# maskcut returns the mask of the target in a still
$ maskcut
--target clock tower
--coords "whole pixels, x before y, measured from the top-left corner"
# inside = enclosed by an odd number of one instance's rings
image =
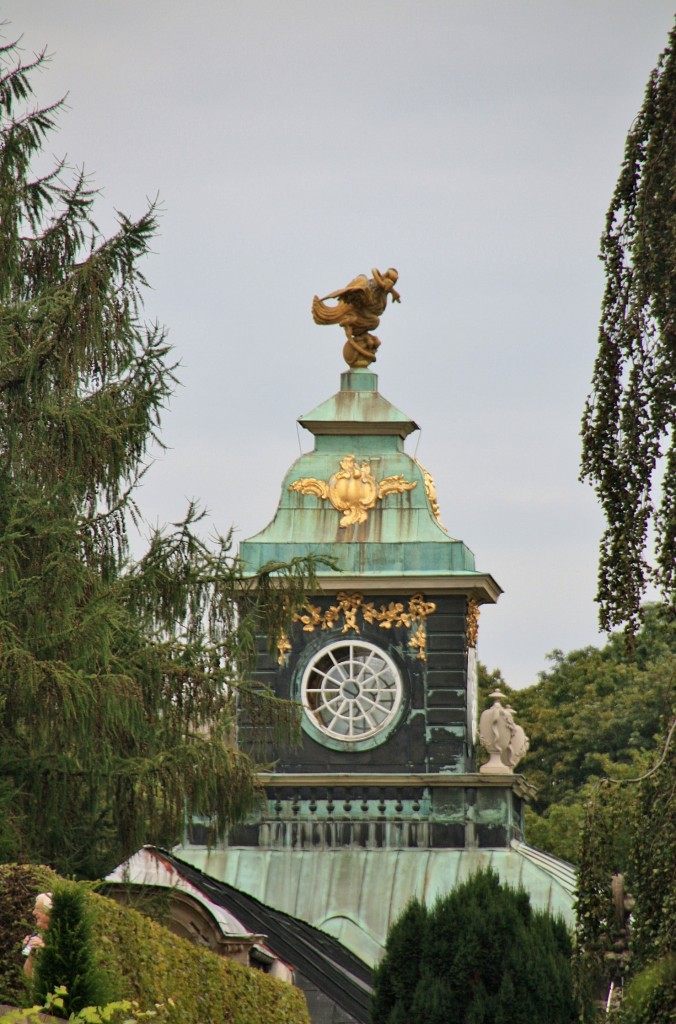
[[[507,884],[527,888],[535,905],[564,915],[572,923],[573,869],[525,845],[522,813],[529,786],[512,771],[528,743],[499,692],[492,707],[481,715],[481,738],[491,760],[477,770],[477,638],[480,607],[496,603],[501,591],[491,574],[476,568],[473,552],[443,525],[432,476],[405,448],[405,441],[418,425],[381,395],[372,365],[379,339],[368,333],[375,325],[387,294],[396,300],[396,270],[367,279],[363,275],[338,294],[336,308],[315,297],[312,315],[318,323],[341,323],[348,335],[344,353],[349,368],[341,374],[339,391],[298,420],[314,438],[314,446],[286,471],[275,516],[265,529],[240,544],[240,557],[251,574],[269,564],[312,554],[329,562],[319,562],[318,583],[284,637],[259,636],[256,677],[280,698],[297,702],[301,710],[300,744],[264,750],[273,767],[260,775],[266,798],[258,810],[231,831],[224,846],[207,848],[196,829],[179,853],[183,859],[262,902],[331,935],[369,966],[380,960],[389,928],[413,896],[431,902],[480,868],[491,866]],[[256,753],[260,730],[242,709],[238,722],[238,746]]]
[[[287,562],[300,555],[330,556],[336,569],[319,569],[319,592],[310,595],[288,635],[279,638],[275,655],[270,654],[268,637],[260,636],[257,677],[280,698],[297,701],[302,707],[300,747],[273,749],[274,772],[265,777],[268,802],[263,816],[234,830],[230,841],[271,849],[433,849],[508,846],[512,838],[522,839],[522,792],[513,775],[487,778],[477,773],[477,637],[480,606],[496,602],[501,590],[491,575],[476,569],[472,552],[442,525],[432,476],[403,446],[416,424],[379,394],[377,376],[367,367],[343,372],[339,392],[298,420],[315,438],[314,450],[301,456],[286,473],[276,514],[265,530],[240,544],[240,556],[251,572],[272,561]],[[244,751],[255,746],[255,731],[242,715],[237,738]]]

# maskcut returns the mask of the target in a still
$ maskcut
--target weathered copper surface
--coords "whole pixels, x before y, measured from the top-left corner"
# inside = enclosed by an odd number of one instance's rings
[[[263,903],[305,921],[335,937],[369,965],[380,961],[389,929],[413,896],[431,905],[477,871],[490,867],[498,873],[502,882],[527,891],[535,908],[561,916],[572,927],[574,923],[573,901],[576,879],[573,867],[516,841],[506,849],[333,849],[330,854],[316,850],[231,848],[215,849],[183,847],[177,856],[216,878],[247,892]]]
[[[390,494],[402,493],[413,489],[417,485],[417,481],[409,482],[400,474],[377,481],[372,474],[369,461],[364,459],[358,462],[354,454],[348,454],[340,460],[340,470],[331,476],[327,482],[313,478],[302,478],[291,483],[290,489],[305,494],[311,494],[324,500],[328,499],[337,510],[344,513],[340,521],[340,526],[345,527],[366,522],[369,510],[373,508],[377,501]]]

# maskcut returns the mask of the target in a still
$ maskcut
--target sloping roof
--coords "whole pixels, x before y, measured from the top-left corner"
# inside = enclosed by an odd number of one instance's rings
[[[206,907],[216,920],[224,936],[256,939],[258,934],[253,934],[223,905],[213,905],[211,901],[205,899],[202,891],[188,880],[187,875],[178,868],[174,858],[163,851],[147,846],[140,850],[106,876],[105,882],[151,886],[180,890],[193,898]]]
[[[251,895],[207,875],[194,866],[165,851],[146,846],[140,853],[148,852],[169,868],[175,879],[179,879],[213,908],[219,909],[231,919],[237,921],[240,929],[265,937],[267,946],[283,961],[291,965],[358,1022],[368,1022],[371,990],[371,969],[335,938],[319,930],[306,922],[264,904]],[[144,884],[166,884],[146,880]]]
[[[467,849],[387,850],[339,849],[324,857],[316,851],[272,850],[237,847],[214,849],[183,847],[175,851],[181,859],[201,869],[209,876],[250,895],[257,901],[309,924],[338,940],[362,961],[373,966],[381,958],[389,929],[414,895],[429,905],[462,883],[478,870],[491,867],[505,884],[526,890],[534,907],[562,917],[571,929],[574,924],[573,902],[576,876],[573,867],[516,841],[508,849]]]
[[[298,419],[298,423],[315,435],[353,435],[357,434],[396,435],[404,438],[420,427],[407,415],[399,410],[378,392],[378,379],[376,373],[362,369],[341,374],[341,390]]]
[[[288,562],[298,555],[332,556],[337,568],[322,567],[322,582],[346,587],[342,574],[359,577],[360,581],[393,574],[400,579],[428,577],[441,587],[448,578],[460,579],[471,591],[478,590],[484,601],[494,602],[501,590],[489,574],[477,571],[473,553],[463,542],[450,536],[437,518],[431,498],[432,479],[416,460],[404,451],[404,438],[418,426],[377,392],[377,374],[360,368],[341,375],[341,390],[298,421],[317,437],[314,449],[301,455],[287,471],[275,516],[265,528],[240,543],[239,555],[250,574],[272,561]],[[359,512],[358,516],[343,518],[347,511]]]

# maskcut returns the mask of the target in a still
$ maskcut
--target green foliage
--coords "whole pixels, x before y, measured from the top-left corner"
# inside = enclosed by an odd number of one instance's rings
[[[376,970],[376,980],[371,1012],[373,1021],[386,1021],[390,1024],[397,1024],[400,1018],[405,1021],[412,1019],[412,1000],[423,970],[423,941],[427,928],[428,914],[425,906],[416,900],[412,900],[397,921],[391,927],[387,941],[387,954]]]
[[[390,931],[384,959],[375,971],[371,1018],[374,1024],[395,1024],[413,1020],[433,1024],[571,1024],[578,1019],[573,1002],[570,962],[571,942],[564,925],[545,914],[533,911],[527,894],[502,886],[496,874],[490,871],[478,873],[429,909],[414,901]]]
[[[289,984],[269,977],[262,972],[227,960],[185,941],[136,911],[92,892],[88,886],[78,883],[84,894],[92,926],[94,951],[98,969],[104,973],[117,1000],[106,1007],[114,1022],[126,1001],[136,1005],[132,1016],[138,1017],[139,1007],[146,1013],[156,1010],[159,1024],[235,1024],[310,1024],[304,997],[300,990]],[[30,913],[37,892],[48,888],[55,892],[61,880],[48,869],[31,866],[0,865],[0,913],[6,905],[15,907],[16,918],[3,917],[0,935],[0,962],[6,965],[0,996],[0,1002],[13,1003],[26,1001],[26,989],[22,981],[22,938],[30,928]],[[79,1020],[93,1019],[88,1010]]]
[[[170,1021],[166,1011],[172,1008],[158,1005],[155,1009],[142,1011],[135,1000],[119,1000],[100,1006],[88,1006],[76,1013],[71,1013],[68,1020],[77,1024],[141,1024],[146,1021],[155,1024],[163,1024]],[[16,1008],[2,1014],[4,1024],[38,1024],[46,1019],[51,1020],[62,1018],[68,995],[67,989],[60,985],[54,992],[48,994],[43,1004],[37,1004],[29,1008]]]
[[[608,213],[601,254],[606,275],[597,360],[583,422],[582,476],[594,485],[608,524],[601,542],[598,593],[602,628],[624,625],[632,637],[641,623],[641,600],[649,583],[657,587],[673,617],[676,606],[676,280],[676,25],[647,85],[644,101],[627,137],[624,162]],[[640,786],[606,786],[603,826],[591,819],[585,828],[580,869],[578,979],[581,986],[593,987],[595,977],[613,977],[603,945],[612,937],[612,913],[608,910],[607,873],[610,866],[608,847],[618,846],[618,834],[632,835],[629,886],[636,900],[634,933],[631,945],[634,971],[638,971],[620,1011],[620,1019],[634,1024],[673,1021],[676,998],[672,957],[676,924],[676,757],[672,745],[657,770],[647,770],[651,758],[638,758],[636,776],[645,776]],[[660,723],[663,736],[673,712],[673,670],[665,667],[672,695]],[[624,708],[630,728],[641,717],[639,708]],[[655,555],[651,566],[648,550],[653,534]],[[595,1019],[588,1001],[585,1019]],[[593,802],[592,816],[600,803]]]
[[[615,962],[608,959],[625,921],[617,917],[613,903],[612,888],[612,877],[617,868],[616,846],[618,833],[628,821],[628,816],[619,799],[617,786],[601,785],[594,790],[587,804],[585,821],[581,836],[580,861],[576,899],[577,932],[573,964],[577,997],[585,1024],[592,1024],[597,1019],[596,1004],[599,999],[603,999],[611,979],[619,982],[626,966],[626,959]]]
[[[0,1001],[10,1004],[24,1002],[26,995],[26,981],[23,973],[24,959],[21,952],[26,936],[34,932],[35,924],[32,915],[35,898],[38,893],[52,890],[59,877],[48,868],[34,865],[0,865]]]
[[[158,223],[154,205],[136,220],[119,214],[117,232],[104,239],[92,219],[95,194],[82,173],[71,175],[62,163],[46,175],[31,172],[55,127],[62,106],[34,107],[31,80],[44,64],[44,55],[22,67],[14,44],[0,48],[0,564],[0,805],[5,811],[0,828],[0,852],[7,858],[46,860],[66,872],[97,877],[148,840],[171,844],[180,836],[185,812],[212,817],[216,836],[257,800],[256,764],[233,748],[231,734],[235,693],[256,706],[260,721],[272,720],[287,734],[296,728],[298,711],[253,687],[254,621],[262,619],[272,642],[292,615],[314,570],[311,561],[268,567],[256,577],[246,578],[226,536],[202,540],[201,513],[191,504],[183,521],[166,530],[151,530],[147,553],[136,562],[130,561],[127,532],[130,521],[140,522],[133,498],[149,445],[159,443],[160,415],[176,381],[164,330],[141,321],[142,265]]]
[[[622,168],[608,213],[601,251],[606,281],[592,390],[583,419],[582,477],[594,484],[608,524],[601,543],[598,596],[601,626],[606,629],[625,624],[634,633],[640,622],[640,603],[649,582],[657,586],[672,609],[676,606],[676,402],[676,138],[676,27],[648,82],[643,105],[628,134]],[[647,550],[651,526],[655,532],[655,565],[649,567]],[[658,489],[660,469],[664,479]]]
[[[45,948],[37,955],[35,970],[34,989],[36,999],[44,1004],[48,994],[56,991],[59,986],[64,986],[67,992],[63,997],[63,1006],[53,1010],[58,1016],[67,1018],[71,1014],[75,1014],[89,1006],[102,1006],[108,1001],[109,995],[103,974],[97,967],[94,953],[92,936],[84,890],[75,883],[61,883],[53,889],[53,903],[49,925],[44,935]]]
[[[552,666],[535,686],[512,691],[502,679],[482,671],[484,689],[500,684],[517,713],[517,719],[530,738],[530,750],[518,767],[538,791],[526,818],[528,842],[576,864],[579,859],[579,842],[586,806],[600,778],[637,778],[654,763],[667,724],[676,709],[676,624],[665,614],[662,606],[645,606],[643,625],[630,652],[621,633],[613,634],[602,649],[590,647],[564,655],[558,651],[550,655]],[[613,850],[613,869],[627,869],[631,827],[626,806],[623,813],[624,827]],[[631,794],[625,793],[622,800],[632,800]]]
[[[630,869],[630,887],[636,901],[633,917],[633,969],[638,970],[659,959],[676,956],[676,719],[670,734],[670,741],[660,765],[639,784],[633,821],[634,831]]]
[[[604,997],[610,983],[621,985],[623,976],[647,972],[636,992],[650,992],[650,1014],[659,1009],[662,1015],[674,1010],[673,987],[661,984],[651,988],[650,979],[662,974],[652,975],[650,968],[674,955],[676,940],[676,726],[674,721],[656,764],[640,780],[606,781],[595,789],[589,801],[581,848],[577,901],[577,940],[575,956],[575,976],[586,1023],[593,1024],[597,1019],[594,1002]],[[626,907],[618,906],[611,889],[611,880],[620,860],[629,866],[625,883],[633,904],[631,931],[627,924]],[[668,1016],[656,1015],[653,1020],[671,1020]],[[652,1024],[653,1018],[648,1014],[642,1021]]]
[[[580,802],[573,797],[571,803],[551,804],[541,816],[528,805],[525,810],[525,834],[530,845],[540,850],[547,851],[572,864],[577,864],[579,857],[580,840],[584,819],[584,807],[580,797]]]
[[[269,977],[261,972],[232,962],[188,943],[137,912],[102,897],[93,895],[94,931],[97,938],[101,965],[120,980],[122,997],[137,1000],[142,1007],[176,1003],[168,1018],[177,1024],[250,1024],[254,1021],[264,1024],[310,1024],[303,993],[291,985]]]
[[[673,1024],[676,1005],[676,955],[672,954],[654,962],[632,978],[625,991],[618,1016],[618,1024]]]

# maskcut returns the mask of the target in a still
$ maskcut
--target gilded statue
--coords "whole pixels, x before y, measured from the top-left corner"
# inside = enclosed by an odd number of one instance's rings
[[[375,360],[380,340],[370,332],[376,329],[386,307],[388,295],[392,297],[392,302],[400,302],[400,296],[394,286],[398,279],[398,272],[391,267],[382,274],[374,267],[371,279],[362,274],[358,276],[345,287],[322,298],[314,296],[312,306],[313,320],[318,324],[338,324],[344,329],[347,339],[342,353],[350,368],[368,367]],[[324,303],[330,299],[338,299],[336,306],[328,306]]]

